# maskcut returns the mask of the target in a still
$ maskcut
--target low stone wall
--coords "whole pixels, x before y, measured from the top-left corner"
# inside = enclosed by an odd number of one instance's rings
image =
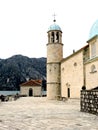
[[[98,90],[82,90],[81,93],[81,97],[80,101],[81,109],[82,112],[86,112],[98,115]]]

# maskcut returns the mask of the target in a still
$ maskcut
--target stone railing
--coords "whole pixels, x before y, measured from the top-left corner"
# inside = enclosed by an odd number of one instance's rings
[[[82,112],[86,112],[98,115],[98,90],[82,90],[81,93],[81,97],[80,101],[81,109]]]

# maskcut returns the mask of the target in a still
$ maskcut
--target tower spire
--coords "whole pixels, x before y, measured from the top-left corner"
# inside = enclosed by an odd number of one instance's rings
[[[55,16],[56,16],[55,12],[53,15],[54,19],[53,21],[55,24],[56,21]]]

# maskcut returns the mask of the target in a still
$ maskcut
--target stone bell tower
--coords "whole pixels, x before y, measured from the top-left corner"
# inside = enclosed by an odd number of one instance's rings
[[[63,57],[63,51],[62,36],[62,31],[60,27],[55,23],[56,21],[54,18],[54,24],[50,26],[47,33],[48,33],[48,37],[47,52],[47,98],[50,99],[55,99],[59,96],[61,95],[61,84],[60,79],[61,79],[60,75],[61,76],[60,72],[61,72],[60,68],[60,64]]]

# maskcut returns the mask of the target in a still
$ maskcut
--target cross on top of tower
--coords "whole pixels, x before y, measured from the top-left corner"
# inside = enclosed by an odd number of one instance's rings
[[[55,12],[53,15],[54,19],[53,21],[55,24],[56,21],[55,16],[56,16]]]

